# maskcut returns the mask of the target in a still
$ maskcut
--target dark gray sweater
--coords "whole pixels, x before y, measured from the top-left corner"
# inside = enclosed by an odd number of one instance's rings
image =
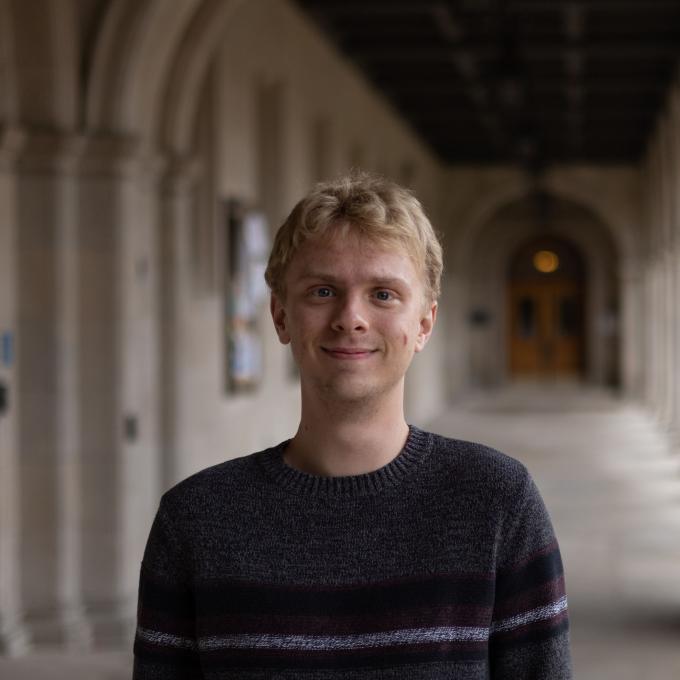
[[[544,504],[524,465],[484,445],[442,437],[411,426],[406,446],[391,463],[372,473],[347,477],[316,477],[291,468],[282,459],[286,441],[275,447],[216,465],[189,477],[164,494],[149,537],[141,567],[134,675],[135,680],[258,678],[456,680],[560,680],[571,678],[566,597],[559,549]]]

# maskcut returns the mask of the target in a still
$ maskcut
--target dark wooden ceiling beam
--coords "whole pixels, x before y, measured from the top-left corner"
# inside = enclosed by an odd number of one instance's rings
[[[408,79],[397,77],[380,76],[373,81],[380,87],[405,97],[420,96],[450,96],[454,97],[463,96],[468,86],[459,80],[448,80],[432,78],[422,79]],[[603,96],[612,95],[630,95],[631,97],[653,93],[661,93],[665,91],[666,79],[659,76],[647,79],[621,78],[596,78],[590,77],[586,75],[580,84],[586,95],[596,93]],[[535,93],[560,93],[564,91],[565,84],[556,73],[554,77],[532,77],[532,88]]]
[[[616,140],[625,143],[632,141],[636,142],[644,138],[647,131],[639,126],[632,128],[628,125],[611,123],[610,125],[591,126],[584,131],[584,137],[591,143],[600,140],[604,142]],[[444,126],[432,127],[429,138],[433,140],[459,139],[483,141],[488,148],[485,136],[477,129],[472,128],[468,129],[462,125],[456,126]],[[564,131],[561,126],[542,132],[541,141],[564,140]]]
[[[520,162],[532,169],[556,159],[630,159],[641,153],[680,57],[680,0],[434,0],[298,0],[317,20],[331,38],[393,102],[395,106],[442,158],[451,162],[461,157]]]
[[[578,4],[585,10],[618,14],[627,13],[635,13],[666,12],[670,14],[678,14],[678,0],[579,0]],[[507,7],[510,11],[533,12],[551,12],[560,11],[563,3],[555,0],[510,0]]]
[[[488,134],[489,143],[497,148],[503,147],[507,143],[503,124],[501,119],[490,100],[489,93],[482,79],[476,57],[466,50],[460,49],[451,54],[449,58],[459,77],[466,85],[465,92],[477,113],[477,120],[484,128]],[[458,13],[452,8],[451,4],[440,1],[429,4],[429,14],[439,35],[447,45],[456,46],[464,42],[466,37],[464,25]]]
[[[420,0],[416,1],[400,0],[301,0],[300,4],[308,9],[312,9],[334,15],[406,15],[421,14],[428,11],[434,6],[442,4],[441,0]],[[588,11],[609,12],[619,14],[624,13],[640,13],[659,12],[678,13],[678,0],[579,0],[579,5]],[[507,5],[507,12],[546,12],[561,13],[564,3],[557,0],[508,0]],[[477,1],[468,4],[456,3],[461,9],[461,14],[472,15],[484,15],[496,9],[496,3],[492,4],[490,10]]]
[[[568,49],[563,52],[565,74],[564,81],[564,95],[567,102],[567,124],[568,128],[567,143],[574,152],[579,152],[583,149],[584,140],[583,129],[585,125],[584,108],[585,92],[582,85],[585,69],[586,55],[581,48],[585,34],[585,10],[581,5],[574,2],[569,2],[564,5],[563,15],[565,39],[569,45]]]
[[[582,44],[575,48],[568,43],[553,43],[520,45],[519,52],[521,57],[530,60],[562,60],[576,52],[586,59],[611,60],[611,61],[664,59],[680,57],[680,43],[671,40],[666,43],[657,42],[643,43],[618,42]],[[462,57],[485,61],[491,61],[499,58],[501,49],[497,42],[487,41],[475,43],[466,43],[458,47],[433,46],[432,44],[404,44],[397,46],[381,46],[374,43],[363,46],[353,45],[351,51],[359,61],[367,63],[392,62],[396,64],[419,62],[453,62]]]
[[[378,15],[413,16],[411,15],[428,13],[433,6],[440,4],[440,0],[421,0],[417,2],[405,0],[366,0],[318,0],[308,1],[302,0],[300,4],[310,10],[318,11],[328,15],[339,16],[348,15],[355,16]]]
[[[623,112],[612,110],[608,111],[591,111],[586,114],[577,114],[585,123],[586,127],[597,125],[607,126],[611,125],[625,127],[629,129],[638,129],[640,124],[645,125],[654,121],[656,111],[647,111]],[[440,128],[455,124],[466,125],[472,121],[481,122],[481,116],[469,112],[461,113],[450,111],[419,113],[415,110],[410,112],[409,119],[417,126],[423,126],[430,130],[436,130]],[[551,128],[562,128],[574,114],[565,109],[561,110],[536,112],[532,120],[536,122],[549,123]]]

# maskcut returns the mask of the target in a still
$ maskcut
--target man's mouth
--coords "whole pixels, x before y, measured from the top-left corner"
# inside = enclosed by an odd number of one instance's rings
[[[326,353],[336,358],[349,360],[366,358],[378,350],[369,348],[343,347],[322,347],[322,350]]]

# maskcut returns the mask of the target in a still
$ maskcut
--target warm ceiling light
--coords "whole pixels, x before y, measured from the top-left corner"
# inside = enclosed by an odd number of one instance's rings
[[[559,266],[559,258],[554,252],[546,250],[542,250],[535,253],[533,260],[534,267],[539,271],[543,273],[551,273],[557,270]]]

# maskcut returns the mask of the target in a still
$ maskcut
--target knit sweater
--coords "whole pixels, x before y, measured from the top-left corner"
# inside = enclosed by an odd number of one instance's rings
[[[521,463],[487,446],[432,434],[411,426],[405,446],[389,464],[371,473],[342,477],[319,477],[292,468],[282,459],[286,443],[210,467],[182,481],[163,495],[141,563],[134,673],[134,680],[260,679],[351,680],[397,679],[412,680],[561,680],[571,678],[567,609],[560,553],[547,511],[527,470]]]

